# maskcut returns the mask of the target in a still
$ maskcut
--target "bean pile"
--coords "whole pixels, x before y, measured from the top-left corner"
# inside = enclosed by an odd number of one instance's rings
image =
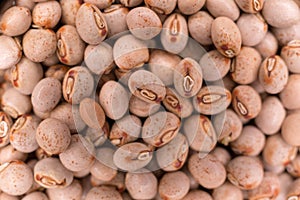
[[[300,0],[295,0],[5,0],[0,5],[0,200],[128,200],[132,199],[145,200],[300,200],[300,194],[300,122]]]

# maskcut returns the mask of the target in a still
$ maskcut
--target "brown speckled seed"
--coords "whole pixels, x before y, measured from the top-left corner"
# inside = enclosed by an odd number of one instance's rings
[[[33,23],[39,27],[48,28],[54,28],[58,23],[61,17],[62,11],[60,4],[56,1],[48,1],[46,2],[41,2],[37,3],[33,9],[32,13],[32,17]]]
[[[85,67],[81,66],[77,66],[69,69],[69,70],[65,75],[62,85],[62,91],[64,99],[68,102],[72,104],[79,104],[81,100],[82,100],[86,97],[89,97],[92,93],[94,89],[94,79],[92,75],[89,70]]]
[[[244,46],[243,48],[242,46],[240,53],[234,58],[233,58],[230,69],[231,74],[230,74],[232,79],[236,82],[240,84],[249,84],[253,82],[257,79],[257,75],[262,61],[261,56],[257,50],[253,48]]]
[[[82,3],[82,1],[80,0],[59,0],[62,12],[61,15],[61,20],[63,24],[73,25],[74,27],[75,23],[76,17],[77,12],[80,7]]]
[[[56,54],[61,63],[72,66],[73,65],[79,64],[83,61],[83,57],[85,48],[85,44],[84,43],[81,39],[75,27],[76,26],[69,25],[65,25],[61,27],[60,27],[56,33],[57,41],[57,49]]]
[[[126,188],[133,199],[150,199],[154,198],[157,192],[158,182],[157,178],[155,177],[153,173],[147,170],[143,170],[143,172],[141,173],[131,173],[129,172],[126,174],[125,181]]]
[[[297,147],[293,146],[290,145],[285,142],[282,137],[281,134],[277,133],[277,134],[271,136],[267,138],[265,146],[263,150],[262,155],[263,158],[266,163],[273,166],[280,165],[286,165],[292,160],[296,157],[297,151]]]
[[[286,111],[278,97],[272,96],[270,96],[265,98],[263,102],[261,111],[255,119],[255,124],[261,129],[264,134],[269,135],[277,133],[280,129],[284,119],[286,115]]]
[[[257,92],[250,86],[246,85],[240,85],[236,87],[235,87],[233,91],[232,92],[232,102],[233,108],[238,115],[243,119],[252,119],[256,117],[259,113],[261,110],[262,102],[261,98]]]
[[[198,42],[202,45],[208,45],[212,44],[211,35],[211,27],[213,20],[213,18],[208,12],[204,11],[200,11],[188,17],[188,26],[189,32],[192,38]]]
[[[230,18],[230,19],[234,21],[237,20],[240,15],[240,11],[234,0],[225,0],[227,1],[219,0],[206,0],[206,6],[209,12],[216,18],[221,16]]]
[[[300,75],[296,74],[293,74],[288,77],[288,81],[286,86],[285,87],[281,92],[279,95],[280,97],[280,99],[283,105],[286,109],[291,109],[291,110],[295,109],[299,109],[300,107],[299,103],[300,99],[300,94],[298,89],[300,86]]]
[[[229,162],[227,166],[227,176],[229,181],[234,185],[244,190],[250,190],[258,187],[262,181],[263,179],[264,173],[262,164],[254,157],[246,156],[238,156]]]
[[[146,7],[137,7],[130,10],[126,17],[126,22],[130,32],[136,37],[142,40],[149,40],[153,38],[160,33],[162,26],[162,25],[161,21],[156,13],[152,10]]]
[[[63,165],[68,169],[75,172],[78,171],[88,168],[94,163],[95,159],[93,155],[95,150],[93,145],[88,141],[84,139],[81,135],[75,134],[71,136],[71,142],[67,149],[63,152],[59,154],[59,158]]]
[[[114,187],[105,186],[101,186],[99,187],[94,187],[90,190],[89,191],[86,196],[85,200],[93,200],[97,199],[106,200],[113,200],[111,199],[118,200],[122,200],[122,196],[121,195]]]
[[[181,171],[176,171],[178,172],[169,172],[167,173],[160,179],[158,189],[159,194],[162,199],[178,200],[183,198],[188,192],[190,188],[189,181],[189,179],[187,175]]]
[[[168,15],[169,14],[174,10],[176,6],[177,0],[165,0],[144,0],[145,4],[151,9],[160,14]]]
[[[36,132],[36,138],[37,142],[41,148],[43,148],[47,153],[54,154],[60,154],[60,153],[65,151],[69,145],[71,141],[71,135],[68,126],[64,123],[59,120],[52,118],[47,118],[38,125]]]
[[[15,88],[21,93],[26,95],[30,95],[32,92],[36,84],[41,80],[43,76],[43,73],[42,64],[33,62],[24,56],[16,65],[11,68],[11,82],[14,88]]]
[[[119,119],[123,116],[124,116],[128,109],[129,105],[128,93],[127,92],[125,88],[119,83],[115,81],[107,81],[102,87],[99,94],[99,101],[102,107],[105,112],[106,116],[110,118],[115,120]]]
[[[84,41],[89,44],[95,45],[99,44],[105,39],[107,35],[108,30],[107,32],[108,27],[107,26],[106,21],[102,13],[95,5],[89,3],[86,3],[82,4],[77,12],[76,17],[76,27],[79,34],[83,41]]]
[[[39,118],[34,115],[23,115],[17,119],[14,124],[11,128],[10,133],[10,143],[13,147],[19,151],[26,153],[29,153],[34,151],[38,148],[38,144],[36,140],[36,130],[39,124],[40,120]]]
[[[0,69],[2,70],[10,68],[19,62],[22,56],[22,48],[18,40],[11,37],[5,35],[1,35],[0,38],[0,62]]]
[[[275,56],[271,56],[266,58],[261,64],[258,74],[258,77],[261,84],[266,91],[268,93],[272,94],[276,94],[282,91],[286,85],[288,81],[288,76],[289,74],[287,66],[283,59],[280,56],[276,55]]]
[[[242,190],[235,186],[229,182],[225,182],[224,184],[217,188],[213,190],[212,197],[213,195],[214,200],[243,200],[243,195]]]
[[[199,158],[198,154],[194,154],[189,158],[188,163],[188,168],[193,177],[196,179],[199,184],[205,188],[209,189],[213,189],[218,187],[222,185],[224,182],[226,178],[226,171],[224,165],[214,156],[209,154],[205,157],[203,158]]]
[[[13,88],[8,88],[3,94],[1,100],[1,105],[4,112],[9,115],[13,118],[17,118],[19,116],[24,114],[29,113],[32,108],[31,102],[30,101],[30,97],[22,94],[15,89]]]
[[[32,19],[30,10],[28,8],[19,6],[13,6],[4,12],[3,16],[1,17],[0,24],[0,31],[4,34],[8,36],[17,36],[22,34],[26,32],[29,28],[31,24]]]
[[[259,129],[254,126],[250,125],[246,126],[244,126],[241,135],[234,141],[230,143],[230,146],[233,151],[237,154],[241,154],[247,156],[257,156],[260,154],[264,147],[265,143],[265,136]]]
[[[23,41],[22,43],[23,47],[23,51],[26,57],[34,62],[40,62],[44,61],[55,53],[57,41],[56,36],[53,30],[47,29],[29,29],[31,30],[27,31],[23,37]]]
[[[242,40],[240,31],[237,25],[230,19],[226,17],[219,17],[215,19],[214,18],[211,29],[212,36],[212,40],[215,46],[220,53],[225,56],[231,58],[239,54],[241,48]]]
[[[21,161],[16,160],[9,163],[5,163],[1,165],[0,178],[0,189],[7,194],[16,196],[25,194],[30,188],[32,186],[33,182],[33,175],[32,171],[29,166],[25,163]]]
[[[32,93],[31,100],[33,107],[37,110],[41,112],[48,112],[54,109],[55,107],[59,102],[62,95],[61,94],[61,84],[57,79],[48,77],[50,78],[45,78],[39,81],[34,88]]]
[[[73,173],[65,168],[61,163],[58,158],[55,158],[51,157],[49,158],[45,158],[38,161],[34,167],[34,180],[40,185],[45,188],[64,188],[68,186],[72,183],[73,179]]]

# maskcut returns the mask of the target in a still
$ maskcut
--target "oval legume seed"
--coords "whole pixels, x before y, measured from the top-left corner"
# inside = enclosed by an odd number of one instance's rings
[[[246,85],[240,85],[236,87],[235,87],[233,91],[232,92],[232,102],[233,108],[238,115],[244,120],[251,119],[255,118],[259,113],[261,110],[262,102],[261,98],[257,92],[250,86]]]
[[[190,58],[185,58],[179,62],[174,68],[174,76],[173,81],[176,91],[183,97],[188,98],[196,95],[201,88],[202,86],[202,78],[203,80],[202,70],[200,66],[194,59]]]
[[[131,172],[126,173],[125,181],[125,185],[131,197],[135,199],[150,199],[154,198],[157,192],[158,182],[157,178],[155,177],[153,173],[147,170],[143,170],[143,172],[141,173],[129,173]]]
[[[44,120],[38,125],[36,132],[36,138],[37,142],[41,148],[45,150],[47,153],[54,154],[59,154],[67,149],[71,141],[71,135],[68,126],[64,123],[56,119],[52,118],[48,118]]]
[[[160,148],[156,151],[156,158],[159,166],[165,171],[176,171],[182,168],[182,167],[185,163],[187,159],[189,150],[187,138],[182,134],[180,132],[173,140],[164,146]]]
[[[135,115],[139,117],[147,117],[159,111],[160,107],[160,104],[154,103],[149,103],[144,101],[137,97],[133,95],[130,97],[129,104],[129,111]]]
[[[64,99],[69,103],[74,104],[79,104],[85,97],[89,97],[92,93],[94,88],[94,79],[93,77],[87,68],[81,66],[77,66],[69,69],[69,70],[65,75],[62,86],[62,91]]]
[[[270,172],[265,172],[264,175],[264,177],[260,185],[256,188],[248,192],[249,198],[249,199],[264,198],[276,198],[280,190],[280,181],[278,175],[275,174]]]
[[[85,48],[84,55],[84,59],[85,63],[87,66],[94,74],[101,75],[108,73],[115,66],[113,62],[114,62],[113,57],[113,50],[111,46],[105,42],[103,42],[98,45],[89,45]]]
[[[187,98],[185,98],[179,95],[176,91],[176,90],[169,88],[167,88],[166,91],[166,95],[163,101],[163,104],[167,110],[173,113],[178,116],[178,117],[183,118],[189,117],[192,113],[194,108],[193,107],[191,100]]]
[[[202,45],[210,45],[212,44],[211,33],[211,26],[214,19],[213,18],[208,12],[204,11],[200,11],[188,17],[188,30],[192,38],[198,42]]]
[[[286,116],[286,111],[283,106],[282,103],[279,99],[279,98],[272,96],[270,96],[265,98],[263,102],[261,111],[255,119],[255,124],[261,129],[263,133],[267,135],[271,135],[276,133],[279,131]]]
[[[268,24],[277,28],[284,28],[289,27],[293,25],[298,21],[300,17],[300,13],[298,5],[292,0],[281,1],[279,0],[266,0],[264,4],[262,11],[262,13]],[[275,11],[279,10],[278,11],[280,10],[280,12],[273,12]]]
[[[287,115],[287,116],[284,120],[281,127],[281,134],[285,142],[293,146],[298,146],[300,145],[300,141],[298,136],[299,124],[300,114],[298,113],[294,113]]]
[[[248,126],[244,126],[241,135],[234,141],[229,144],[231,148],[235,153],[239,155],[252,156],[257,156],[260,154],[264,147],[266,139],[264,134],[257,128],[255,126],[249,125]]]
[[[300,106],[298,103],[300,99],[300,94],[296,88],[300,87],[300,75],[296,74],[293,74],[288,77],[288,81],[286,86],[284,88],[279,95],[281,101],[284,107],[291,110],[300,108]]]
[[[264,173],[262,164],[257,160],[253,157],[247,156],[238,156],[229,162],[227,166],[227,177],[230,182],[241,189],[246,190],[250,190],[256,188],[260,185],[263,180]]]
[[[64,188],[68,186],[72,183],[73,179],[73,175],[72,172],[66,169],[59,160],[60,159],[51,157],[49,158],[45,158],[38,161],[34,167],[34,180],[40,185],[45,188]]]
[[[163,175],[159,182],[158,191],[159,194],[162,199],[182,199],[188,192],[190,187],[189,183],[189,179],[187,175],[181,171],[178,171],[174,172],[169,172]]]
[[[115,35],[119,33],[122,33],[128,30],[127,24],[126,21],[126,17],[129,11],[129,9],[128,8],[123,6],[124,5],[116,4],[112,4],[112,5],[104,10],[103,14],[106,20],[108,28],[108,37],[114,36]],[[133,3],[134,1],[131,0],[129,3]],[[121,4],[122,2],[122,0],[121,0]],[[129,0],[124,0],[127,1]]]
[[[230,19],[234,21],[237,20],[240,15],[240,11],[234,0],[229,0],[225,1],[219,0],[206,0],[206,7],[211,14],[216,18],[221,16],[230,18]]]
[[[299,63],[300,61],[300,55],[299,57],[300,49],[300,40],[292,40],[285,46],[281,49],[281,53],[280,55],[285,62],[290,72],[295,73],[300,73]]]
[[[99,44],[106,38],[108,30],[107,24],[105,18],[102,13],[95,5],[87,3],[83,3],[78,10],[76,15],[76,19],[75,23],[78,33],[82,39],[84,41],[89,44],[95,45]]]
[[[40,122],[40,119],[34,115],[23,115],[17,119],[11,128],[10,133],[10,144],[16,149],[21,152],[28,153],[35,151],[38,147],[38,144],[36,140],[36,130]]]
[[[82,3],[82,1],[80,0],[59,0],[59,1],[61,8],[61,22],[64,24],[72,25],[75,26],[76,16],[77,13]]]
[[[213,21],[211,29],[211,34],[212,40],[217,50],[223,55],[227,57],[231,58],[239,54],[240,52],[242,42],[241,33],[237,25],[230,19],[226,17],[218,17]]]
[[[99,101],[107,117],[108,117],[115,120],[119,119],[123,116],[124,116],[128,109],[129,105],[128,93],[127,92],[125,88],[119,83],[115,81],[107,81],[102,87],[99,94]]]
[[[114,0],[100,0],[102,1],[96,0],[82,0],[86,3],[89,3],[94,5],[98,7],[99,9],[103,9],[108,8],[113,2],[114,4]]]
[[[160,49],[156,49],[151,52],[149,62],[148,61],[149,66],[149,70],[154,74],[167,86],[172,85],[173,83],[173,79],[174,69],[177,64],[182,60],[179,56]]]
[[[124,145],[118,148],[115,152],[113,158],[114,164],[120,169],[126,171],[133,172],[139,170],[147,165],[151,160],[153,156],[150,147],[146,145],[143,143],[136,142],[132,142]]]
[[[201,9],[204,5],[206,1],[207,0],[187,0],[189,1],[183,0],[178,0],[177,3],[178,8],[180,12],[186,15],[191,15],[195,13]]]
[[[215,146],[217,142],[217,136],[215,132],[214,128],[209,118],[203,115],[192,115],[184,121],[183,128],[184,133],[187,138],[188,142],[189,142],[190,148],[198,152],[199,152],[199,157],[203,157],[207,155]]]
[[[212,196],[208,193],[204,191],[200,190],[190,190],[189,193],[181,200],[213,200]]]
[[[121,37],[115,42],[115,43],[113,47],[113,57],[116,64],[120,69],[125,70],[130,70],[134,68],[138,68],[143,66],[145,62],[149,61],[149,51],[147,47],[145,42],[136,38],[132,35],[126,35]]]
[[[49,188],[46,190],[47,195],[49,199],[50,200],[60,200],[69,199],[76,200],[80,200],[80,199],[82,195],[83,189],[80,182],[76,180],[74,180],[70,185],[64,188],[57,188],[53,189]]]
[[[108,200],[112,199],[117,200],[122,200],[122,196],[121,195],[114,187],[108,186],[101,186],[99,187],[93,187],[92,190],[91,188],[87,194],[85,199],[88,200],[93,200],[97,199]]]
[[[21,60],[14,66],[11,69],[11,82],[14,88],[18,90],[21,93],[26,95],[30,95],[33,91],[34,88],[37,84],[42,78],[43,77],[43,73],[42,64],[33,62],[24,56],[23,56]]]
[[[1,100],[1,105],[4,112],[9,115],[13,118],[17,118],[17,117],[30,112],[32,108],[32,105],[30,101],[30,97],[22,94],[15,89],[13,88],[8,88],[3,94]]]
[[[140,70],[133,72],[130,76],[128,82],[129,89],[132,94],[140,99],[149,103],[159,103],[164,99],[166,94],[166,90],[165,86],[161,80],[154,74],[148,71],[144,70]]]
[[[1,147],[0,154],[0,164],[3,164],[18,160],[21,161],[25,162],[28,157],[28,154],[26,153],[21,152],[17,150],[10,144],[9,144],[2,148]]]
[[[160,0],[144,0],[145,3],[147,7],[148,7],[156,12],[160,14],[167,15],[171,13],[175,9],[177,2],[176,0],[166,0],[168,1]]]
[[[202,113],[208,115],[213,115],[221,112],[227,109],[231,102],[232,98],[230,91],[220,86],[215,86],[211,85],[213,86],[208,86],[202,87],[195,97],[193,99],[193,104],[195,109],[200,113]]]
[[[216,50],[212,50],[203,55],[199,62],[202,69],[203,75],[203,79],[206,81],[216,81],[221,79],[224,78],[230,69],[231,63],[232,62],[231,59],[226,57],[221,54]]]
[[[32,14],[32,20],[35,25],[39,27],[48,28],[54,28],[58,23],[61,17],[62,11],[60,4],[56,1],[48,1],[46,2],[41,2],[37,3],[33,9]]]
[[[177,54],[184,50],[188,42],[188,27],[186,19],[180,14],[179,13],[175,13],[170,15],[166,18],[166,19],[163,24],[163,28],[160,37],[161,42],[166,51],[170,52],[171,53]]]
[[[92,166],[95,160],[95,158],[93,155],[95,151],[93,144],[84,138],[77,134],[75,134],[71,136],[71,142],[69,146],[68,146],[66,150],[59,154],[59,158],[64,167],[65,167],[69,170],[75,172],[88,168]]]
[[[257,13],[261,11],[263,7],[265,0],[235,0],[236,4],[238,5],[240,9],[247,13]]]
[[[53,78],[44,78],[38,82],[34,88],[32,93],[31,100],[33,107],[37,110],[41,112],[48,112],[53,110],[59,102],[62,95],[61,94],[61,84],[57,79]]]
[[[160,111],[148,117],[145,121],[142,128],[142,135],[141,135],[144,141],[148,144],[156,147],[160,147],[168,143],[173,140],[173,139],[178,133],[181,124],[181,120],[174,114],[170,112],[168,112]]]
[[[2,16],[0,22],[0,31],[4,34],[8,36],[17,36],[25,33],[29,28],[31,24],[32,18],[30,10],[28,8],[20,6],[13,6],[5,11]]]
[[[257,79],[257,75],[262,61],[261,56],[258,51],[251,47],[247,47],[246,46],[242,47],[240,52],[232,61],[230,70],[231,74],[231,78],[236,82],[240,84],[249,84],[253,82]]]
[[[214,199],[215,200],[243,200],[243,197],[242,190],[235,186],[229,182],[225,182],[224,184],[219,187],[214,189],[212,195]]]
[[[31,29],[27,31],[23,37],[22,45],[23,49],[23,51],[26,57],[34,62],[40,62],[44,61],[55,53],[57,41],[56,36],[53,30],[49,29]]]
[[[101,106],[94,100],[90,98],[85,98],[80,102],[79,109],[80,115],[82,120],[90,127],[95,129],[99,129],[103,127],[105,122],[105,114]]]
[[[188,161],[188,168],[193,177],[195,178],[200,185],[207,189],[212,189],[217,188],[223,184],[226,178],[226,172],[225,168],[222,163],[213,156],[209,154],[205,157],[203,158],[199,158],[198,154],[194,154],[192,155],[191,155]]]
[[[0,69],[3,70],[11,68],[13,66],[19,62],[22,57],[22,47],[17,39],[5,35],[1,35],[0,38],[0,50],[1,54],[0,59]]]
[[[279,56],[275,55],[276,56],[267,57],[262,63],[260,67],[258,77],[261,84],[268,93],[272,94],[276,94],[282,91],[285,87],[287,83],[289,78],[289,74],[287,66],[283,59]]]
[[[57,49],[56,54],[61,63],[72,66],[73,65],[79,64],[83,61],[83,57],[85,48],[85,44],[84,43],[81,39],[75,27],[71,25],[65,25],[61,27],[60,27],[56,33],[57,41]]]
[[[1,167],[2,168],[0,172],[0,189],[4,192],[10,195],[16,196],[25,194],[30,188],[32,186],[33,182],[33,175],[32,171],[28,165],[21,161],[17,160],[11,162],[2,164]]]
[[[47,196],[42,192],[41,192],[35,191],[37,192],[32,192],[23,197],[22,200],[49,200]]]
[[[259,52],[263,59],[270,56],[275,55],[278,49],[278,42],[273,33],[269,31],[268,31],[265,36],[260,43],[255,46],[254,48]]]
[[[153,38],[159,34],[161,30],[162,26],[162,23],[157,14],[152,10],[146,7],[137,7],[130,10],[126,17],[126,22],[130,32],[136,37],[142,40],[149,40]]]
[[[285,165],[295,158],[297,153],[297,148],[286,143],[283,139],[281,135],[282,134],[277,133],[277,134],[271,136],[267,138],[265,146],[262,153],[263,161],[272,166],[281,165]]]

